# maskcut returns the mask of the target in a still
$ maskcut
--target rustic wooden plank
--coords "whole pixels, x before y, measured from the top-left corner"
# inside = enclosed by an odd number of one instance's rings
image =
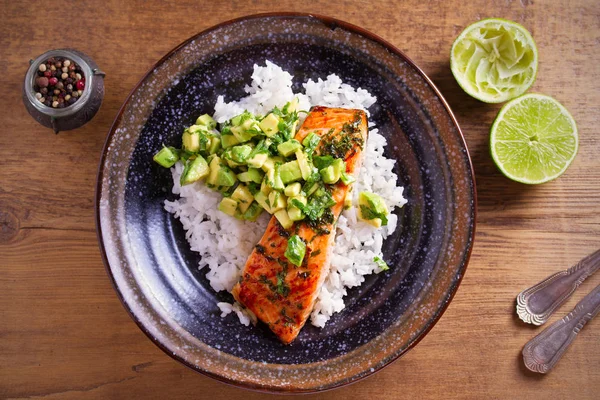
[[[541,378],[524,370],[519,356],[522,346],[540,330],[522,324],[513,314],[515,294],[556,270],[566,268],[600,245],[600,141],[598,137],[600,93],[600,11],[595,0],[533,2],[529,0],[495,2],[476,0],[466,3],[453,0],[434,5],[420,1],[314,1],[307,3],[283,0],[274,5],[266,1],[197,2],[189,0],[174,2],[110,1],[65,6],[34,3],[4,2],[0,38],[3,86],[0,144],[0,216],[5,223],[0,230],[0,398],[80,399],[85,398],[170,398],[259,399],[265,396],[230,387],[199,375],[172,360],[151,343],[128,316],[115,295],[101,261],[94,228],[93,203],[97,165],[105,136],[117,111],[131,89],[158,58],[191,35],[220,22],[248,14],[278,10],[317,12],[346,20],[378,34],[408,54],[436,83],[453,109],[465,135],[476,171],[479,201],[477,236],[470,265],[459,291],[444,316],[426,338],[405,357],[374,376],[347,388],[308,397],[321,399],[470,398],[596,398],[600,388],[600,320],[590,322],[552,373]],[[497,170],[489,156],[488,129],[500,106],[484,104],[470,98],[458,87],[449,70],[448,55],[453,40],[467,24],[491,15],[512,19],[529,28],[538,44],[540,56],[539,76],[532,90],[554,96],[572,112],[580,131],[580,153],[562,178],[542,186],[528,187],[507,181]],[[29,118],[20,100],[21,83],[29,59],[52,47],[72,46],[90,54],[107,74],[105,102],[95,119],[83,128],[55,136]],[[600,283],[600,275],[590,278],[552,320],[564,316],[588,290]],[[57,22],[69,14],[69,23]]]

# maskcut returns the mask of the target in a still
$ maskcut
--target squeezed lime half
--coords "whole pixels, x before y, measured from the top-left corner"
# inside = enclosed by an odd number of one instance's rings
[[[495,18],[480,20],[468,26],[453,43],[450,60],[452,73],[459,84],[469,95],[481,101],[489,103],[500,103],[517,97],[527,91],[535,81],[538,62],[538,52],[534,41],[531,35],[523,26],[511,21]]]
[[[576,124],[573,118],[564,106],[551,97],[539,94],[526,94],[509,102],[502,107],[491,128],[490,135],[490,149],[493,160],[504,175],[513,180],[527,184],[538,184],[552,180],[562,175],[574,158],[578,149],[578,134]]]

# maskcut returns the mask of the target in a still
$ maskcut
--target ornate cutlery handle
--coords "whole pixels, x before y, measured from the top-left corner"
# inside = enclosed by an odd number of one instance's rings
[[[527,368],[532,371],[542,373],[546,373],[551,370],[586,323],[594,317],[600,310],[600,284],[578,303],[574,309],[566,316],[562,319],[552,324],[537,336],[526,344],[522,351],[524,362]]]
[[[597,271],[600,266],[600,250],[597,251],[584,258],[572,267],[566,270],[558,272],[548,277],[539,283],[521,292],[517,297],[517,304],[516,308],[518,316],[525,322],[537,325],[541,325],[547,321],[550,316],[565,300],[569,298],[585,279]]]

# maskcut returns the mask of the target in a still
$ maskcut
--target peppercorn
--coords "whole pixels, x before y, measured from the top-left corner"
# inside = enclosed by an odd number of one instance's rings
[[[49,79],[45,77],[38,77],[36,80],[36,85],[40,87],[47,87],[49,83]]]
[[[54,108],[56,108],[58,105],[59,104],[58,101],[53,101],[52,106]]]
[[[69,67],[71,65],[71,61],[67,59],[67,61],[66,59],[63,63],[64,67]]]
[[[45,64],[40,64],[40,66],[38,68],[40,72],[45,72],[47,68]]]
[[[78,90],[83,90],[85,87],[85,81],[82,79],[81,79],[76,82],[76,86]]]
[[[40,93],[44,95],[46,95],[48,93],[48,89],[47,87],[43,87],[40,89]]]
[[[49,79],[48,82],[49,85],[52,86],[56,85],[56,84],[58,81],[59,80],[55,77],[53,77]]]

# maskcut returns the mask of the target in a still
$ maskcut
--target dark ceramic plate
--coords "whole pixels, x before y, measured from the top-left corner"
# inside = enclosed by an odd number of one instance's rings
[[[98,233],[105,264],[124,306],[143,331],[168,354],[193,369],[220,380],[243,387],[261,390],[307,392],[338,387],[368,376],[399,357],[418,342],[438,320],[454,294],[465,271],[472,246],[475,224],[475,185],[470,160],[462,134],[446,102],[424,73],[397,49],[365,30],[330,18],[296,14],[268,14],[228,21],[193,37],[166,55],[142,80],[124,103],[108,136],[99,168],[96,210]],[[231,315],[222,319],[215,302],[230,299],[229,295],[212,291],[203,273],[197,270],[198,256],[190,250],[180,223],[163,209],[164,199],[173,199],[171,174],[153,163],[152,156],[165,143],[179,147],[182,129],[203,113],[212,113],[217,96],[224,93],[227,102],[242,97],[255,63],[263,65],[267,58],[293,74],[296,92],[302,82],[335,73],[353,86],[367,89],[379,99],[371,109],[371,119],[388,139],[387,156],[397,159],[396,171],[409,203],[398,212],[399,228],[384,244],[385,259],[390,261],[391,271],[369,277],[362,287],[349,291],[344,312],[335,315],[322,330],[307,325],[293,344],[284,347],[265,326],[244,327]]]

